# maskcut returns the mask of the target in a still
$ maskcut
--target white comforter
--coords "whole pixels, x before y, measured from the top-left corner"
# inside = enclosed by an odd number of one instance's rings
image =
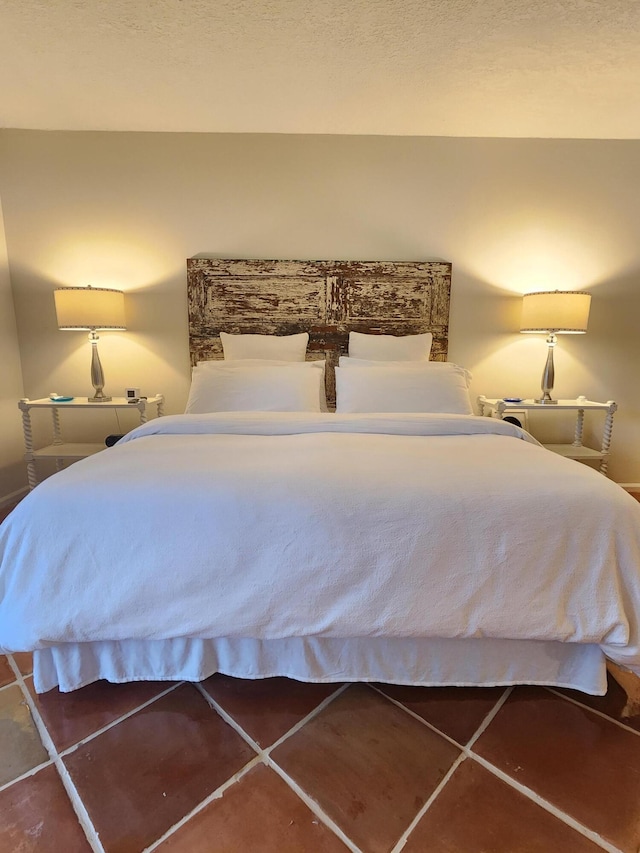
[[[152,421],[129,434],[117,446],[74,465],[44,482],[17,507],[0,529],[0,651],[11,652],[96,640],[241,637],[410,637],[542,639],[600,644],[610,657],[640,673],[640,505],[599,473],[546,451],[520,429],[496,419],[440,415],[301,415],[251,414],[173,416]]]

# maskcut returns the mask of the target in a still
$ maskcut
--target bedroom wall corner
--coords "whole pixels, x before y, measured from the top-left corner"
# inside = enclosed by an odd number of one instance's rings
[[[26,490],[27,484],[25,464],[23,460],[24,447],[20,416],[16,403],[24,395],[22,373],[12,289],[2,207],[2,199],[0,194],[0,507],[20,498]]]

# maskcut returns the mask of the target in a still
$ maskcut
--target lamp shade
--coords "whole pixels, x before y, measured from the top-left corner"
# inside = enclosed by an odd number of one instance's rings
[[[124,293],[119,290],[103,288],[83,287],[70,287],[68,288],[57,288],[54,292],[55,305],[58,325],[60,330],[92,330],[99,329],[122,330],[126,329],[124,306]]]
[[[545,333],[550,332],[576,334],[585,333],[587,329],[591,297],[589,293],[574,291],[550,291],[525,294],[523,298],[521,327],[520,332]]]

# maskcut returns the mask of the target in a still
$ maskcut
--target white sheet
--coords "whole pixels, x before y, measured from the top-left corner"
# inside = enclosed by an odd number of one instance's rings
[[[638,626],[640,606],[640,506],[619,487],[588,468],[544,450],[518,428],[496,419],[437,415],[218,415],[159,418],[133,431],[118,446],[76,464],[44,482],[21,503],[0,529],[0,649],[10,653],[65,643],[182,638],[394,637],[530,639],[599,644],[610,657],[640,673]]]

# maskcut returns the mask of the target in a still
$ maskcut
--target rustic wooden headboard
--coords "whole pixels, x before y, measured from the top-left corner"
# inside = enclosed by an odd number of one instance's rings
[[[347,354],[349,331],[400,335],[433,332],[432,360],[445,361],[447,357],[451,264],[443,262],[383,262],[259,260],[192,258],[187,260],[187,281],[191,362],[223,358],[219,332],[287,335],[303,331],[309,332],[308,359],[327,359],[327,398],[331,402],[335,400],[334,367],[340,354]]]

